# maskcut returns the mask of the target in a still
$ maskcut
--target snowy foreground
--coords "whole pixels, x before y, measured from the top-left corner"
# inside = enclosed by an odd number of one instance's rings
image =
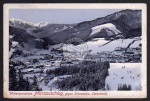
[[[110,69],[107,71],[109,71],[109,75],[106,79],[105,87],[106,89],[108,84],[109,86],[109,90],[116,90],[118,89],[118,85],[121,84],[121,85],[125,84],[128,85],[130,84],[132,89],[130,90],[141,90],[141,72],[140,74],[141,70],[141,63],[110,63]]]

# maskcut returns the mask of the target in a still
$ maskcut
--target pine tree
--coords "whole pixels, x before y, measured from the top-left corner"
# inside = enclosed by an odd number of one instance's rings
[[[9,90],[14,91],[18,90],[17,89],[17,78],[16,75],[17,77],[16,73],[16,69],[14,67],[10,67],[9,70]]]
[[[132,89],[130,83],[128,86],[128,90],[131,90]]]
[[[24,91],[25,89],[25,84],[26,86],[25,81],[23,78],[23,76],[21,70],[19,70],[18,77],[19,75],[18,88],[19,91]]]
[[[118,92],[120,89],[120,84],[118,84]]]
[[[33,84],[32,85],[32,90],[35,91],[39,91],[41,89],[38,87],[38,83],[37,78],[34,74]]]
[[[28,78],[27,76],[26,81],[25,90],[27,91],[31,90],[30,85],[30,83]]]
[[[108,84],[106,86],[106,90],[108,90],[109,92],[110,88]]]
[[[123,84],[123,90],[128,90],[127,85],[125,84]]]

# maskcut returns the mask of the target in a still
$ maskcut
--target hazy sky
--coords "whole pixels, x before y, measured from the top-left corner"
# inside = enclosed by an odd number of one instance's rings
[[[111,14],[115,12],[121,11],[123,9],[11,9],[9,12],[9,19],[13,19],[12,18],[30,22],[34,23],[43,22],[55,23],[62,24],[62,23],[66,24],[77,23],[85,21],[93,20],[97,18],[106,16],[107,15]]]

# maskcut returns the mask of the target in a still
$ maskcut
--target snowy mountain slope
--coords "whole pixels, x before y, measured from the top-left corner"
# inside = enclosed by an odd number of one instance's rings
[[[86,21],[79,23],[75,26],[74,27],[74,28],[79,29],[83,29],[88,27],[92,27],[103,24],[107,23],[114,22],[117,24],[123,24],[133,29],[141,27],[141,10],[133,10],[128,9],[124,10],[121,10],[123,11],[116,12],[112,14],[108,15],[104,17],[98,18],[94,20],[90,21]]]
[[[113,54],[116,54],[114,51],[117,47],[127,48],[129,45],[129,48],[140,48],[141,40],[140,38],[136,39],[138,38],[124,39],[119,39],[111,41],[107,40],[106,40],[103,38],[93,38],[96,40],[92,40],[76,46],[72,45],[68,45],[66,46],[70,48],[67,50],[71,51],[72,48],[77,49],[76,47],[81,47],[82,50],[83,48],[83,46],[86,45],[87,47],[87,51],[90,51],[90,54],[96,55],[98,53],[107,52],[105,51],[113,52]],[[80,54],[81,51],[78,50]],[[120,53],[116,53],[118,54]],[[73,55],[72,56],[73,58]]]
[[[10,19],[9,22],[9,26],[22,29],[25,30],[28,28],[32,28],[30,27],[34,28],[35,26],[33,23],[24,21],[17,19]]]
[[[34,24],[34,26],[38,28],[42,28],[48,26],[48,22],[42,22]]]
[[[109,37],[110,36],[116,35],[122,32],[118,30],[114,24],[110,23],[106,23],[106,24],[99,25],[91,28],[92,30],[91,34],[89,35],[92,36],[99,33],[99,31],[100,33],[102,29],[105,29]]]
[[[109,41],[101,38],[99,38],[95,41],[89,41],[86,43],[88,47],[88,50],[92,50],[91,53],[92,54],[96,54],[97,52],[101,53],[99,52],[108,51],[114,51],[116,47],[124,47],[125,48],[131,43],[135,40],[137,40],[136,38],[126,39],[118,39],[113,41]],[[139,47],[140,43],[141,45],[141,40],[138,40],[139,41],[135,41],[133,44],[132,43],[130,47]]]
[[[120,34],[120,37],[128,38],[132,37],[141,36],[141,11],[139,10],[122,10],[124,11],[117,12],[107,16],[100,18],[94,19],[96,20],[82,22],[77,24],[71,28],[68,28],[62,31],[54,33],[48,36],[47,39],[49,39],[53,41],[54,42],[60,43],[64,42],[69,39],[74,37],[75,38],[80,38],[87,41],[91,39],[92,38],[105,38],[116,37],[114,36],[116,33]],[[101,28],[101,31],[100,32],[99,31],[100,29],[99,30],[91,30],[93,29],[99,27],[97,26],[101,27],[105,27],[106,28]],[[99,32],[96,34],[97,31]],[[117,37],[119,37],[118,35]]]
[[[48,22],[41,22],[34,24],[30,22],[23,21],[18,19],[10,19],[9,21],[9,25],[13,27],[14,27],[26,30],[26,29],[31,28],[42,28],[48,26]]]
[[[41,22],[34,24],[30,22],[22,21],[18,19],[10,19],[9,22],[9,26],[16,28],[22,29],[24,30],[29,34],[38,38],[46,37],[47,35],[57,32],[64,30],[68,28],[70,28],[74,26],[76,24],[50,24],[47,22]]]
[[[25,30],[9,26],[9,29],[10,41],[18,42],[19,45],[23,48],[29,50],[35,48],[39,49],[42,48],[46,48],[46,46],[44,45],[46,45],[45,41],[41,40],[43,39],[38,39],[35,37],[27,33]]]
[[[141,75],[140,76],[141,72],[140,74],[141,67],[141,63],[110,63],[110,69],[108,70],[110,75],[107,77],[105,83],[106,81],[105,87],[107,90],[107,85],[109,85],[109,90],[118,90],[118,88],[120,85],[121,83],[121,85],[126,84],[128,87],[129,83],[131,85],[131,89],[134,90],[141,90],[141,85],[140,87],[141,81],[140,83]],[[124,67],[126,68],[123,68]]]

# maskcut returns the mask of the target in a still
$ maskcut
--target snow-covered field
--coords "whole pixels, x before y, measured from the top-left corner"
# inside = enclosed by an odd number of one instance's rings
[[[93,50],[91,52],[91,54],[96,54],[97,52],[101,53],[99,52],[108,51],[114,51],[116,47],[126,47],[131,43],[132,43],[132,41],[136,40],[135,38],[129,39],[118,39],[113,41],[109,43],[107,42],[110,42],[104,39],[101,38],[96,41],[90,41],[86,43],[88,47],[89,50]],[[130,47],[139,47],[139,45],[141,42],[141,40],[139,40],[137,41],[136,41],[132,44],[131,45]]]
[[[105,29],[106,31],[108,31],[109,34],[115,33],[114,34],[118,34],[121,33],[116,27],[116,26],[113,24],[112,23],[106,23],[106,24],[98,25],[98,26],[92,27],[92,31],[90,35],[90,36],[99,33],[102,29]],[[107,30],[106,29],[107,29]],[[109,30],[108,29],[109,29]]]
[[[97,52],[101,53],[99,52],[110,51],[114,51],[116,47],[121,47],[126,48],[131,42],[132,44],[131,43],[130,47],[135,48],[135,47],[139,47],[140,43],[141,43],[141,39],[140,38],[136,39],[138,38],[123,39],[117,39],[110,42],[111,41],[106,40],[103,38],[96,38],[93,40],[89,41],[86,43],[85,43],[78,45],[78,46],[74,46],[74,49],[77,49],[77,47],[79,48],[80,46],[80,51],[81,49],[83,50],[88,50],[86,49],[85,49],[84,49],[86,45],[86,48],[89,48],[87,49],[89,50],[93,50],[89,53],[94,54],[98,53]],[[70,48],[67,50],[71,50],[73,47],[73,45],[68,45],[66,46]],[[134,42],[133,42],[134,40],[138,40]]]
[[[139,46],[141,43],[141,38],[139,37],[134,37],[136,38],[124,39],[117,39],[110,42],[109,40],[105,40],[104,38],[95,38],[92,40],[76,46],[72,45],[67,45],[68,48],[70,48],[66,50],[71,51],[72,51],[71,49],[75,49],[79,51],[80,51],[79,54],[82,51],[86,51],[88,48],[88,50],[92,50],[91,53],[92,54],[96,54],[97,52],[101,53],[99,52],[108,51],[114,51],[116,47],[121,47],[125,48],[126,47],[131,43],[132,43],[130,46],[130,47],[135,48],[135,47],[139,47]],[[65,50],[64,47],[61,47],[64,45],[62,44],[57,44],[49,47],[51,48],[48,50],[38,50],[37,49],[36,54],[40,55],[38,54],[49,54],[51,49],[53,48],[57,49],[58,48],[62,48],[60,47],[64,48],[62,49]],[[134,40],[138,40],[134,42],[133,42]],[[76,49],[79,48],[81,49]]]
[[[110,90],[116,90],[118,89],[118,85],[121,84],[126,84],[126,85],[130,84],[133,91],[134,90],[141,90],[141,72],[140,74],[141,70],[141,63],[110,63],[110,69],[108,70],[109,72],[109,76],[106,78],[105,89],[107,84],[108,84],[110,88]]]

